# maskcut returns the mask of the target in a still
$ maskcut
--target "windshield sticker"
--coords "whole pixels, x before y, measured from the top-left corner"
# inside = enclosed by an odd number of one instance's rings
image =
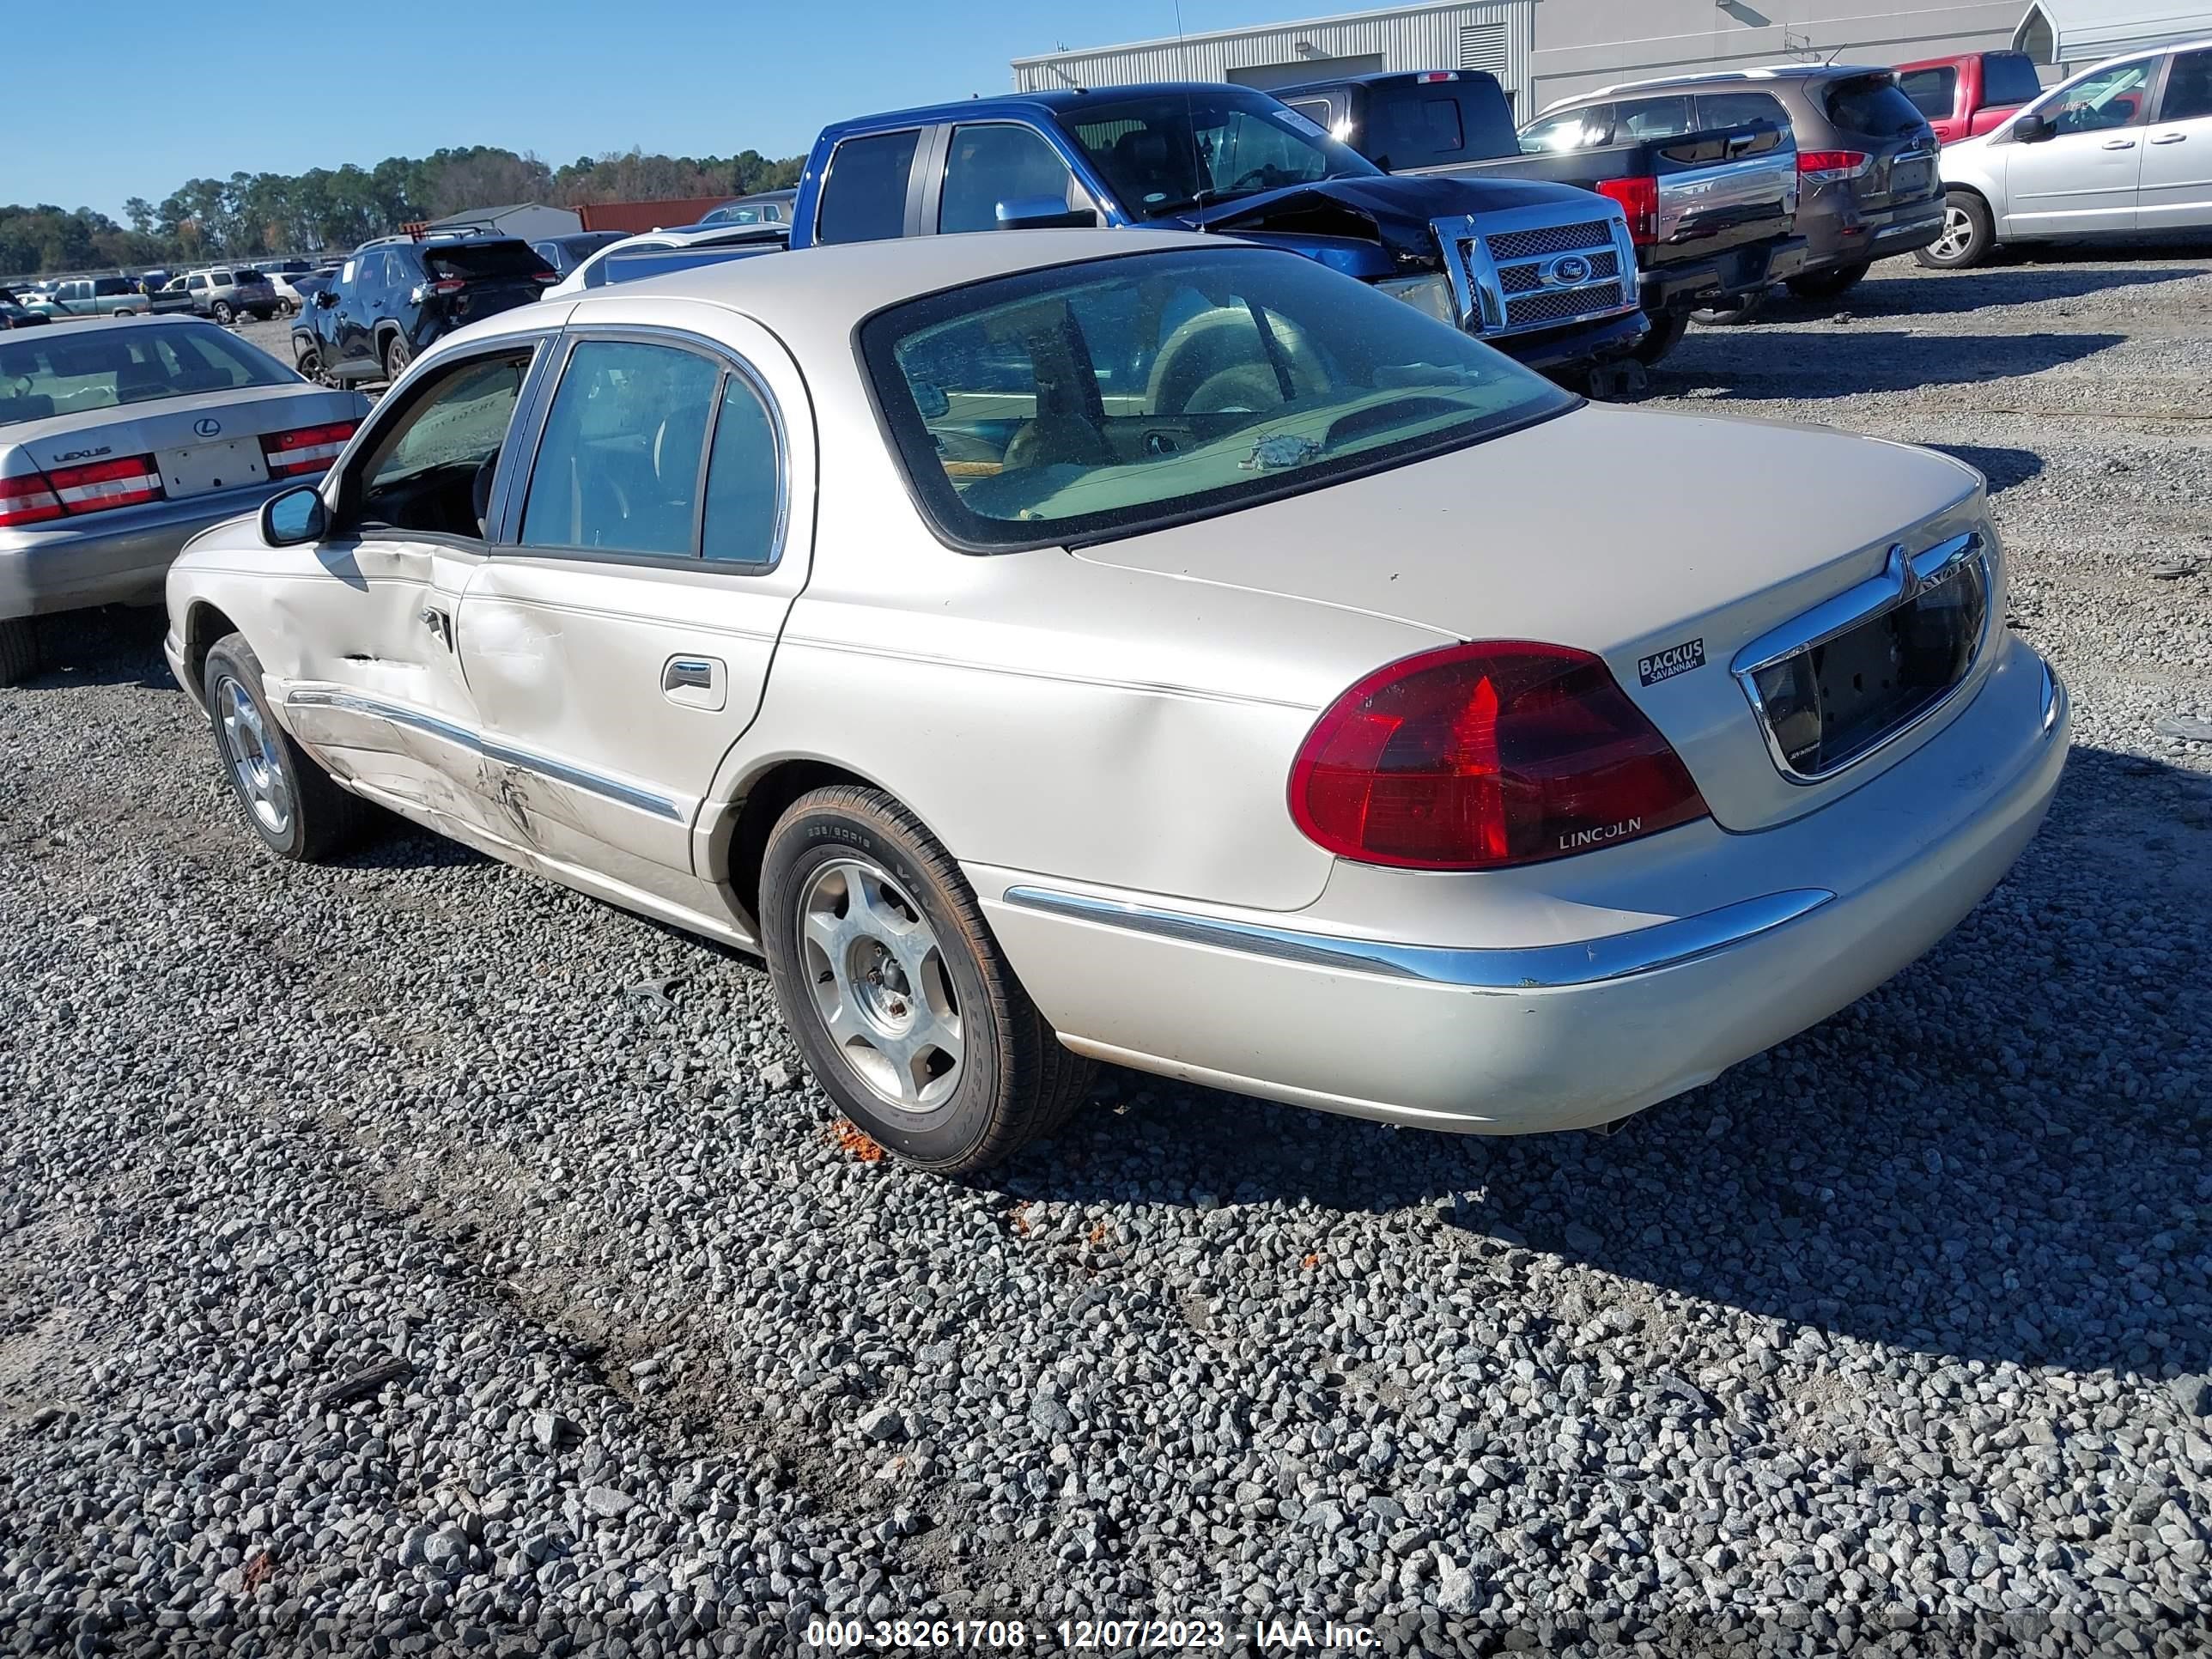
[[[1325,138],[1329,136],[1320,125],[1295,110],[1285,107],[1272,112],[1275,119],[1293,131],[1311,137]]]

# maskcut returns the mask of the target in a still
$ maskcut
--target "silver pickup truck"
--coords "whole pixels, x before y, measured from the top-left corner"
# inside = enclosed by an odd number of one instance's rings
[[[1610,109],[1585,112],[1583,125],[1569,134],[1540,124],[1516,133],[1510,104],[1495,77],[1474,70],[1369,74],[1282,88],[1276,96],[1395,175],[1534,180],[1582,186],[1620,204],[1635,247],[1638,299],[1652,326],[1637,356],[1654,363],[1678,342],[1691,313],[1749,303],[1803,268],[1808,249],[1796,224],[1801,190],[1796,145],[1786,118],[1697,130],[1693,116],[1671,125],[1617,118]],[[1581,254],[1546,246],[1535,250],[1551,262],[1492,270],[1474,260],[1470,279],[1492,282],[1509,315],[1522,294],[1535,295],[1558,285],[1559,258]]]

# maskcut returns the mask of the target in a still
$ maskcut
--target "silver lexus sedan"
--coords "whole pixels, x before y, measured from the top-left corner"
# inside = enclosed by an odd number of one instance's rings
[[[374,802],[530,871],[767,958],[783,1012],[822,1091],[865,1132],[923,1168],[972,1170],[1054,1129],[1097,1059],[1297,1104],[1432,1128],[1500,1133],[1599,1126],[1675,1095],[1844,1007],[1929,950],[2001,879],[2042,820],[2067,754],[2065,691],[2004,620],[2005,561],[1976,472],[1934,452],[1821,431],[1590,405],[1420,312],[1301,257],[1224,238],[1035,230],[775,253],[514,310],[448,337],[396,384],[324,479],[195,542],[170,574],[168,659],[207,712],[246,832],[279,857],[330,855]]]
[[[36,668],[34,617],[49,612],[158,599],[167,564],[191,536],[325,470],[368,409],[362,394],[314,387],[283,363],[214,324],[186,318],[91,319],[66,327],[0,333],[0,684],[13,684]]]

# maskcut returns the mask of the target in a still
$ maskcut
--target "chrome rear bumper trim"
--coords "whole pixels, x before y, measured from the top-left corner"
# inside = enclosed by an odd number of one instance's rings
[[[1479,991],[1545,990],[1591,985],[1679,965],[1734,947],[1796,921],[1832,902],[1837,895],[1821,888],[1791,890],[1734,903],[1707,912],[1590,940],[1515,948],[1450,948],[1367,940],[1191,915],[1036,887],[1016,885],[1005,893],[1006,903],[1040,913],[1287,963]]]

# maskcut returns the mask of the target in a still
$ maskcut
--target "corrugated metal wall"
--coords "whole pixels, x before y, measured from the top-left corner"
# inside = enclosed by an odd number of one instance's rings
[[[1085,87],[1167,80],[1228,81],[1239,70],[1379,54],[1384,69],[1397,70],[1492,65],[1503,58],[1498,79],[1526,109],[1536,0],[1468,0],[1462,3],[1410,6],[1285,24],[1093,49],[1080,49],[1014,60],[1014,88],[1024,92],[1066,85],[1054,66]],[[1462,30],[1470,53],[1462,58]]]

